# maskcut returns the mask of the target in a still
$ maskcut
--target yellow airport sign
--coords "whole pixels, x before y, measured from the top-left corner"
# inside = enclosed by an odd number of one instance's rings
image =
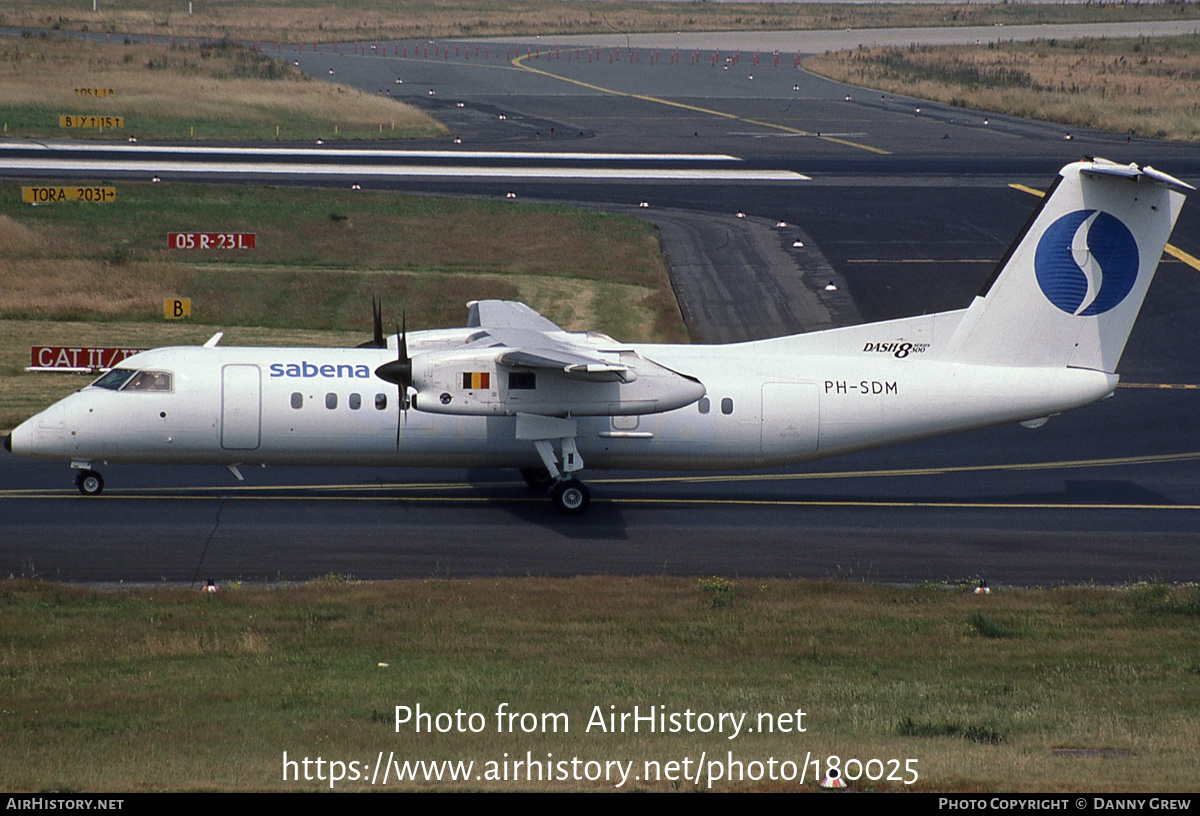
[[[22,202],[33,204],[53,203],[63,201],[83,201],[93,203],[110,203],[116,200],[116,187],[85,187],[73,186],[67,187],[53,186],[22,187]]]
[[[169,320],[189,318],[191,314],[191,302],[190,298],[169,298],[164,300],[164,318]]]
[[[120,116],[72,115],[60,115],[60,128],[124,128],[124,118]]]

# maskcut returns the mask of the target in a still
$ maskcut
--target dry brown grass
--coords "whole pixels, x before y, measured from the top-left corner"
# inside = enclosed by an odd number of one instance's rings
[[[1048,41],[977,46],[886,48],[865,48],[810,58],[804,65],[811,71],[843,81],[881,90],[973,108],[1089,128],[1176,139],[1200,140],[1200,36],[1155,39]]]
[[[7,0],[0,16],[0,26],[56,27],[180,37],[252,37],[266,41],[303,42],[377,38],[478,37],[544,34],[584,35],[632,32],[757,30],[970,25],[1195,18],[1195,4],[1183,3],[1042,5],[1031,3],[776,3],[634,2],[630,0],[512,0],[502,3],[485,0],[416,0],[392,6],[368,0],[273,0],[251,4],[233,0],[206,0],[196,3],[193,16],[186,14],[184,4],[167,4],[157,0],[126,0],[100,3],[100,11],[93,14],[85,0]]]
[[[0,112],[11,136],[99,136],[98,131],[67,131],[58,128],[58,114],[118,115],[125,117],[125,128],[107,135],[173,138],[273,138],[278,124],[283,137],[332,136],[336,125],[340,136],[362,138],[384,136],[435,136],[447,133],[444,127],[409,105],[327,82],[315,81],[282,61],[268,59],[236,47],[168,46],[143,44],[107,44],[57,38],[0,38]],[[105,88],[117,91],[114,97],[77,96],[74,88]]]
[[[0,286],[3,290],[0,308],[11,313],[57,315],[65,314],[92,315],[102,318],[161,311],[163,299],[178,296],[188,275],[175,264],[143,263],[114,266],[96,260],[74,259],[49,262],[38,260],[8,262],[0,272]]]
[[[4,247],[7,254],[13,258],[40,252],[46,248],[46,241],[33,230],[6,215],[0,215],[0,246]]]

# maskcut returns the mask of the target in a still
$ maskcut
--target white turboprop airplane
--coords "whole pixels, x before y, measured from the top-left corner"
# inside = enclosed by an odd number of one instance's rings
[[[548,488],[559,510],[581,514],[589,503],[589,489],[575,477],[583,466],[606,469],[723,469],[782,465],[1007,422],[1037,427],[1052,415],[1111,396],[1118,381],[1115,370],[1189,186],[1157,170],[1096,160],[1068,164],[979,297],[966,309],[724,346],[622,344],[602,334],[566,332],[520,302],[472,302],[467,328],[398,333],[384,341],[376,307],[375,342],[356,349],[218,347],[219,333],[203,346],[155,349],[130,357],[89,385],[18,426],[4,442],[15,454],[69,460],[82,494],[98,494],[104,487],[96,462],[220,464],[241,478],[237,466],[263,464],[513,467],[532,485]]]

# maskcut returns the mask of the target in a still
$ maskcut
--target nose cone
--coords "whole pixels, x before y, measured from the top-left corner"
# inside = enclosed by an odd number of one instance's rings
[[[20,455],[30,455],[31,443],[34,434],[35,422],[35,417],[19,425],[5,437],[5,448],[10,452]]]
[[[61,458],[65,452],[64,408],[60,402],[17,426],[5,439],[5,448],[16,455],[56,458]]]

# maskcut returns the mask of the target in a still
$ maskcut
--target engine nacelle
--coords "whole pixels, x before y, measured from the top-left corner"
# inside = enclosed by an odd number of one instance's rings
[[[629,351],[605,353],[605,364],[567,366],[557,368],[511,365],[499,361],[511,349],[493,348],[416,355],[412,359],[413,408],[426,412],[447,414],[515,416],[519,413],[552,416],[604,416],[658,413],[686,406],[703,397],[706,391],[701,382],[668,369]]]

